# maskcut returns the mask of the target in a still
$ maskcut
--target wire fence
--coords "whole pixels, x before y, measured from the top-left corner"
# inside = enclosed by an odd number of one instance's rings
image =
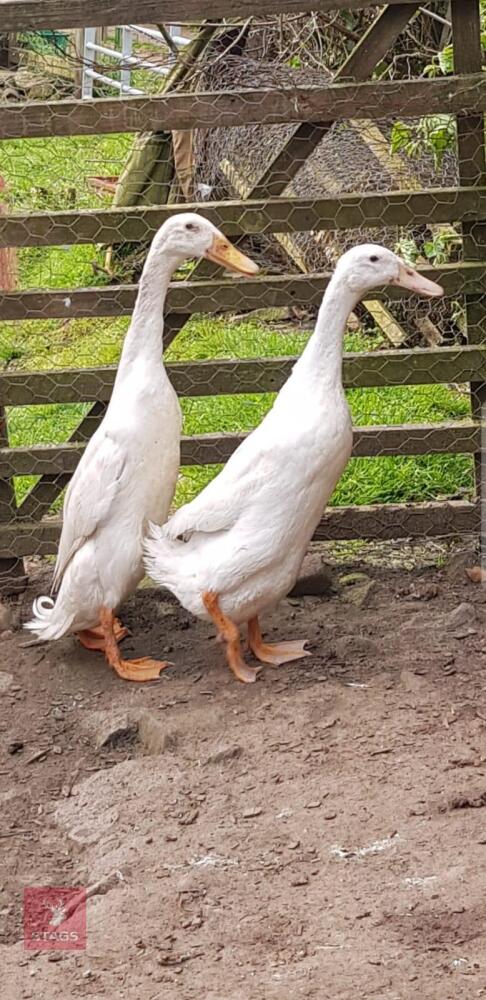
[[[486,380],[485,312],[486,302],[484,135],[485,80],[482,72],[479,2],[365,5],[361,11],[333,10],[227,20],[218,18],[184,30],[185,44],[177,46],[167,24],[133,25],[130,52],[123,60],[122,28],[97,29],[89,54],[94,99],[82,99],[87,43],[81,29],[18,30],[0,37],[1,214],[0,219],[0,565],[7,587],[22,579],[19,557],[55,551],[63,491],[89,437],[104,413],[149,241],[166,216],[195,205],[260,263],[263,274],[253,281],[228,280],[206,263],[192,263],[176,274],[169,293],[165,345],[168,368],[183,404],[185,437],[177,504],[193,496],[265,413],[309,335],[330,271],[345,248],[360,242],[381,242],[444,284],[445,299],[430,304],[393,290],[370,295],[350,317],[345,343],[344,377],[355,425],[354,456],[319,527],[319,538],[394,537],[476,531],[479,524],[478,480],[481,446],[480,414]],[[131,16],[140,22],[142,6],[134,2]],[[124,97],[121,82],[141,94]]]

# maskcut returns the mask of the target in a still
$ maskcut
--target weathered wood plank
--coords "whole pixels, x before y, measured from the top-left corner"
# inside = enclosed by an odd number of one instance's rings
[[[479,504],[462,501],[450,501],[448,502],[405,504],[389,504],[378,506],[334,508],[327,511],[320,523],[314,537],[322,541],[357,538],[374,539],[396,539],[421,536],[434,537],[463,536],[477,531],[479,527]]]
[[[354,427],[353,457],[381,457],[395,455],[420,455],[438,453],[471,454],[478,449],[481,436],[481,426],[468,421],[460,423],[416,425]],[[15,476],[38,475],[69,475],[73,473],[85,449],[85,444],[72,442],[60,445],[13,448],[0,447],[0,480]],[[218,464],[226,462],[247,435],[243,433],[211,433],[188,437],[183,437],[181,443],[181,464],[185,466]]]
[[[22,592],[26,588],[27,580],[24,569],[23,560],[16,558],[0,559],[0,597]],[[16,517],[17,507],[14,489],[9,475],[0,477],[0,523],[9,524]],[[8,451],[8,444],[9,438],[8,434],[7,415],[4,407],[0,407],[0,445],[3,450]]]
[[[483,57],[479,0],[452,0],[451,13],[453,32],[455,73],[459,76],[481,71]],[[471,184],[480,184],[484,182],[485,164],[484,131],[484,121],[482,116],[469,116],[458,119],[459,170],[462,183]]]
[[[253,15],[285,14],[312,11],[328,12],[336,9],[355,10],[375,4],[376,0],[302,0],[249,0],[240,0],[235,10],[234,0],[205,0],[203,11],[200,0],[185,0],[183,11],[179,0],[95,0],[72,0],[67,4],[62,0],[0,0],[0,23],[3,31],[12,32],[27,29],[84,27],[89,24],[98,26],[127,24],[135,21],[139,23],[180,22],[181,18],[190,23],[206,19],[225,17],[243,19]],[[408,3],[413,5],[413,0],[387,0],[390,5]]]
[[[383,59],[418,8],[419,3],[388,6],[381,11],[344,62],[334,75],[333,82],[345,79],[364,81],[370,77],[377,64]],[[250,195],[258,198],[272,195],[279,195],[300,169],[306,158],[310,155],[332,126],[332,121],[317,123],[302,123],[260,176]]]
[[[15,214],[0,217],[0,247],[48,246],[87,243],[110,245],[117,242],[148,241],[168,217],[185,212],[197,212],[224,230],[227,235],[299,232],[393,225],[401,226],[456,222],[463,220],[472,222],[486,216],[486,187],[471,187],[461,188],[438,188],[416,193],[403,191],[364,194],[354,193],[344,194],[337,198],[281,198],[141,207]]]
[[[343,377],[346,388],[413,384],[486,382],[486,345],[430,349],[396,350],[346,354],[344,358]],[[227,394],[278,392],[290,374],[296,357],[238,360],[215,360],[167,364],[167,370],[176,391],[182,396],[194,397]],[[5,373],[0,374],[0,404],[6,406],[19,406],[49,403],[88,401],[107,401],[110,397],[116,372],[116,366],[94,368],[56,370],[52,371]]]
[[[477,532],[479,525],[479,504],[464,501],[436,502],[438,503],[394,504],[361,507],[331,508],[325,513],[313,538],[323,541],[356,538],[379,539],[396,539],[408,537],[457,536]],[[51,555],[56,553],[62,522],[57,518],[49,518],[39,522],[21,522],[0,528],[0,558],[9,558],[13,556]]]
[[[218,92],[176,93],[152,97],[135,97],[70,101],[12,103],[0,105],[0,135],[5,138],[81,135],[158,130],[181,130],[197,128],[228,127],[262,123],[315,122],[356,118],[375,120],[398,114],[408,117],[422,116],[425,107],[429,114],[448,112],[478,114],[486,110],[486,76],[480,73],[464,76],[420,80],[355,83],[340,83],[326,87],[301,87]]]
[[[330,278],[330,274],[320,273],[312,275],[285,275],[257,277],[253,279],[230,279],[175,282],[170,285],[167,302],[167,314],[219,313],[297,305],[303,307],[319,305]],[[3,320],[17,320],[54,318],[71,319],[86,317],[129,315],[133,311],[137,292],[136,284],[74,289],[29,290],[25,291],[0,293],[0,314]],[[473,263],[442,265],[438,268],[420,267],[421,273],[442,284],[446,297],[465,293],[474,294],[486,294],[486,263]],[[410,292],[391,286],[373,293],[375,298],[408,299]]]

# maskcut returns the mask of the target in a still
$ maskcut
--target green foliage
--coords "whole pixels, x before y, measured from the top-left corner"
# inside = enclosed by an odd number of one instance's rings
[[[394,123],[391,134],[390,146],[392,154],[403,152],[412,159],[432,154],[434,161],[435,168],[440,169],[445,154],[448,149],[454,148],[456,141],[456,125],[454,117],[444,114],[421,118],[416,124],[410,124],[399,121]]]

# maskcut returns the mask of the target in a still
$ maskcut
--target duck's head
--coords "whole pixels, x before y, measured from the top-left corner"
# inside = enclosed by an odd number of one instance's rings
[[[255,275],[259,269],[257,265],[230,243],[228,239],[208,220],[195,213],[181,213],[173,216],[163,224],[154,241],[167,253],[179,258],[181,262],[186,259],[204,257],[228,269],[247,276]]]
[[[336,268],[336,276],[355,294],[360,297],[378,286],[395,285],[427,297],[438,297],[444,294],[441,286],[422,275],[406,263],[396,254],[380,245],[364,244],[353,248],[345,253],[340,259]]]

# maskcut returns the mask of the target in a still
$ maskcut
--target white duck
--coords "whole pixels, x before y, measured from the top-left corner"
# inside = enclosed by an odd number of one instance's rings
[[[110,402],[104,419],[87,446],[66,493],[62,531],[52,587],[58,591],[56,600],[42,596],[33,604],[34,619],[25,626],[46,641],[74,632],[86,647],[103,651],[108,662],[123,679],[141,681],[156,678],[167,663],[146,658],[129,661],[122,660],[117,643],[126,633],[113,614],[143,577],[142,540],[149,521],[165,521],[177,481],[180,452],[181,414],[177,396],[169,381],[162,359],[163,308],[171,275],[185,259],[203,256],[248,276],[257,272],[259,267],[233,247],[210,222],[195,214],[185,213],[171,217],[156,234],[145,262],[131,323],[127,333]]]
[[[270,645],[263,642],[257,617],[289,592],[296,580],[306,549],[352,450],[352,424],[342,385],[343,337],[348,317],[360,298],[378,285],[394,284],[427,296],[443,295],[441,287],[419,274],[388,249],[375,245],[361,245],[343,254],[326,290],[313,335],[268,414],[231,457],[222,471],[192,502],[182,508],[162,527],[152,526],[145,544],[147,572],[153,579],[174,593],[186,609],[199,617],[212,620],[225,643],[229,666],[240,681],[253,682],[257,672],[249,668],[242,657],[238,625],[247,621],[250,649],[261,662],[278,664],[309,655],[300,640]]]

